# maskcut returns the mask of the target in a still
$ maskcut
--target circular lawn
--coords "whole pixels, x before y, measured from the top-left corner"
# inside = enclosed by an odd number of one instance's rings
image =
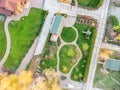
[[[69,43],[75,40],[76,36],[76,34],[75,30],[71,27],[64,27],[61,34],[61,37],[65,42]]]

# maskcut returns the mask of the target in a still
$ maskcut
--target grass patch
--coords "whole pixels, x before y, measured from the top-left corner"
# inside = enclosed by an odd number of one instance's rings
[[[78,4],[83,7],[88,8],[99,8],[103,2],[103,0],[78,0]]]
[[[5,52],[6,48],[6,38],[4,28],[4,21],[0,21],[0,60],[1,60]]]
[[[103,72],[103,65],[99,64],[98,63],[97,67],[94,79],[94,85],[92,86],[96,87],[106,90],[119,90],[120,88],[120,86],[115,82],[110,78],[112,77],[119,82],[120,80],[120,72],[114,72],[112,71],[108,73],[108,74]],[[101,85],[101,83],[102,83],[102,84]]]
[[[65,42],[69,43],[75,40],[76,36],[76,34],[75,30],[71,27],[64,27],[61,34],[61,37]]]
[[[4,64],[4,65],[7,70],[11,70],[15,71],[17,69],[26,53],[28,52],[28,50],[37,36],[38,36],[42,28],[45,18],[46,12],[42,10],[34,8],[31,8],[31,9],[28,16],[24,17],[23,17],[18,21],[11,21],[9,24],[9,30],[11,38],[11,48],[10,53],[8,57],[8,58]]]
[[[96,36],[96,32],[97,32],[95,28],[93,27],[81,24],[75,23],[75,25],[74,25],[78,31],[79,36],[78,37],[77,44],[82,51],[82,57],[79,63],[73,70],[71,75],[71,79],[77,81],[83,81],[84,80],[85,81],[87,77],[90,63],[93,49]],[[86,39],[86,35],[84,34],[83,33],[83,32],[88,30],[88,29],[92,32],[91,37],[90,35],[89,39]],[[82,48],[84,43],[86,43],[89,47],[86,51]]]
[[[65,74],[69,72],[72,67],[76,62],[77,60],[76,56],[77,52],[76,46],[72,45],[66,45],[62,47],[59,54],[60,60],[60,62],[59,67],[61,72],[65,73]]]
[[[43,56],[41,57],[40,66],[41,71],[42,70],[46,69],[51,68],[55,69],[57,64],[57,47],[56,43],[51,42],[48,40],[46,43],[44,50]],[[51,38],[47,38],[49,39]]]

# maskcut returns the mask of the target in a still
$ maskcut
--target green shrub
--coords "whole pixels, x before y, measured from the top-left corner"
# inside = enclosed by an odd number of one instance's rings
[[[112,21],[114,26],[119,26],[119,22],[116,16],[110,16],[110,18]]]

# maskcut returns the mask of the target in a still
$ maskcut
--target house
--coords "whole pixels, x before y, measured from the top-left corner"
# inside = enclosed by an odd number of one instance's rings
[[[72,0],[57,0],[60,2],[67,3],[71,3]]]
[[[120,71],[120,60],[110,59],[106,61],[105,66],[106,69],[116,71]]]
[[[65,16],[59,15],[56,14],[54,17],[52,24],[52,26],[50,30],[50,32],[51,36],[50,41],[57,42],[57,40],[59,36],[59,34],[63,27],[63,23],[64,17]]]
[[[25,4],[27,1],[28,0],[0,0],[0,14],[2,14],[8,16],[12,15],[13,14],[17,14],[21,13],[23,9]]]

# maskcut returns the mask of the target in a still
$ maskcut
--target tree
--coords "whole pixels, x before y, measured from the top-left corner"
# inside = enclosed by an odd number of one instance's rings
[[[89,45],[87,43],[83,43],[82,46],[83,51],[87,51],[89,49]]]
[[[116,40],[120,40],[120,34],[115,37]]]
[[[68,49],[67,54],[68,57],[74,57],[75,53],[74,49],[73,48],[69,48],[71,49]]]
[[[44,73],[46,77],[40,76],[34,79],[33,76],[33,74],[29,71],[24,71],[19,74],[20,75],[12,74],[9,75],[5,73],[0,75],[0,90],[61,90],[61,89],[58,84],[59,79],[58,78],[57,73],[53,70],[46,70]]]
[[[113,51],[108,49],[101,49],[99,55],[99,60],[105,60],[109,59],[112,54],[113,56]]]

